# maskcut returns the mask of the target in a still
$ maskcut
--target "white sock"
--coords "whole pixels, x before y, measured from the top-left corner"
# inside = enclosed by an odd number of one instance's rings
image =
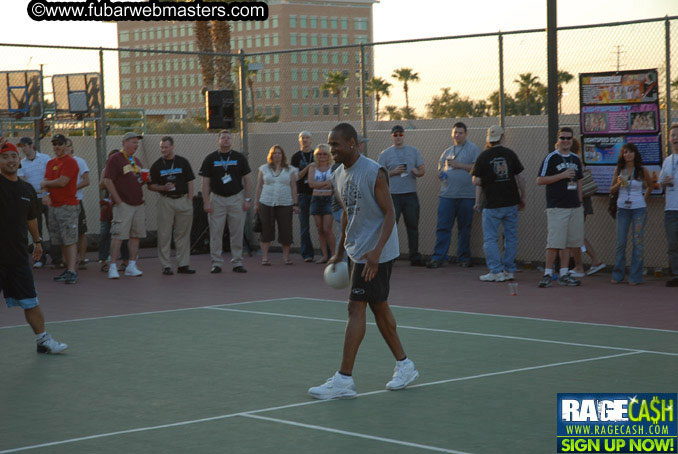
[[[129,260],[128,265],[128,266],[132,267],[135,266],[136,262],[136,260]]]
[[[560,271],[560,276],[563,276],[568,275],[569,269],[569,268],[565,267],[567,268],[561,268]]]
[[[46,331],[36,335],[37,342],[38,341],[39,341],[43,339],[47,334]]]
[[[398,363],[402,364],[406,364],[411,361],[407,356],[406,358],[400,361],[395,361]]]
[[[338,372],[339,376],[343,379],[348,380],[348,379],[352,379],[352,376],[348,375],[345,375],[340,372]]]
[[[545,269],[544,271],[544,275],[551,276],[553,275],[553,269]]]

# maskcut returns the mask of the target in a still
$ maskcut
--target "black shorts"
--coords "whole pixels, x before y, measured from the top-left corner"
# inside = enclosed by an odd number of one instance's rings
[[[8,307],[19,306],[25,309],[29,309],[38,305],[37,294],[35,288],[31,266],[27,263],[20,265],[0,265],[0,290],[3,294]]]
[[[349,301],[361,301],[371,303],[379,303],[387,301],[390,288],[390,278],[393,265],[393,260],[385,263],[380,263],[375,277],[370,282],[365,282],[361,275],[365,267],[364,263],[355,263],[348,257],[348,262],[351,292],[350,291]]]
[[[85,211],[84,206],[81,199],[81,201],[79,201],[79,205],[80,211],[79,209],[78,226],[78,236],[85,234],[87,231],[87,225]]]

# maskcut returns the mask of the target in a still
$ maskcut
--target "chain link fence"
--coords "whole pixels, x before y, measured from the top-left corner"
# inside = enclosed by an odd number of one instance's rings
[[[428,173],[417,182],[421,209],[419,228],[421,254],[430,255],[434,246],[440,183],[436,166],[441,152],[452,145],[451,128],[459,120],[468,125],[468,139],[484,149],[485,131],[495,123],[506,127],[506,145],[517,152],[526,169],[528,193],[527,208],[520,215],[518,261],[543,262],[546,228],[544,188],[536,185],[537,168],[553,146],[548,143],[546,96],[546,32],[539,30],[373,44],[348,43],[341,35],[310,34],[261,44],[289,48],[283,51],[256,52],[256,39],[232,37],[232,43],[247,50],[240,54],[197,53],[193,31],[179,29],[175,37],[149,31],[145,41],[120,42],[121,49],[64,48],[0,44],[5,56],[0,71],[40,69],[44,77],[45,117],[41,122],[1,119],[3,133],[12,137],[41,137],[40,150],[51,155],[50,135],[63,132],[74,140],[75,153],[86,160],[90,168],[90,187],[85,189],[85,206],[89,231],[94,242],[99,230],[99,181],[108,151],[121,148],[121,136],[129,129],[146,134],[137,154],[146,168],[160,157],[159,142],[162,135],[174,136],[177,153],[187,158],[196,172],[206,155],[217,148],[215,131],[205,130],[205,88],[236,90],[236,129],[234,149],[247,151],[252,170],[262,165],[272,144],[281,144],[289,159],[299,148],[297,134],[304,129],[313,133],[313,145],[326,142],[328,133],[338,121],[347,121],[368,138],[367,155],[374,159],[391,144],[390,128],[397,123],[405,128],[405,143],[419,148]],[[639,22],[563,28],[558,31],[558,66],[562,74],[558,109],[560,125],[572,126],[579,135],[579,79],[579,73],[658,68],[663,138],[667,112],[678,105],[678,69],[670,63],[678,60],[678,18],[670,17]],[[72,73],[98,73],[106,107],[105,120],[84,120],[76,116],[55,115],[52,76]],[[594,215],[587,218],[585,232],[604,262],[613,263],[616,225],[606,212],[607,196],[594,196]],[[652,268],[666,267],[666,243],[663,225],[663,196],[650,199],[645,238],[645,265]],[[472,230],[471,248],[473,257],[483,259],[481,219],[476,213]],[[146,191],[147,229],[156,230],[156,194]],[[409,251],[403,222],[399,226],[401,252]],[[201,69],[216,57],[221,61],[206,77]],[[449,250],[456,251],[456,232]],[[673,81],[673,92],[666,90]]]

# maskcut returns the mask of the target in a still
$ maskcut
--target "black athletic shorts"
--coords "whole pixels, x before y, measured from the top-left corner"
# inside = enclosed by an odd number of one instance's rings
[[[29,309],[38,305],[37,294],[35,288],[31,266],[27,263],[20,265],[0,265],[0,288],[6,301],[7,307],[20,306],[25,309]]]
[[[366,283],[361,275],[365,267],[364,263],[355,263],[348,257],[348,262],[351,292],[350,291],[349,301],[361,301],[371,303],[380,303],[388,300],[390,285],[390,278],[393,265],[393,261],[382,263],[379,264],[377,272],[374,278]]]
[[[85,210],[84,206],[81,199],[81,201],[79,201],[79,205],[80,211],[79,209],[78,224],[78,236],[79,236],[86,233],[87,231],[87,224]]]

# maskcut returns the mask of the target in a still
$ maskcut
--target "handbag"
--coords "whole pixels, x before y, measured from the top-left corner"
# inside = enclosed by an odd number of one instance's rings
[[[611,194],[609,196],[608,208],[608,212],[613,219],[616,219],[617,211],[617,203],[619,194],[619,190],[617,193]]]
[[[583,172],[583,177],[581,181],[582,191],[583,197],[589,197],[595,194],[598,190],[598,186],[593,178],[591,171],[586,168]]]
[[[254,224],[252,228],[252,231],[256,233],[261,233],[262,231],[262,223],[258,211],[255,215]]]

